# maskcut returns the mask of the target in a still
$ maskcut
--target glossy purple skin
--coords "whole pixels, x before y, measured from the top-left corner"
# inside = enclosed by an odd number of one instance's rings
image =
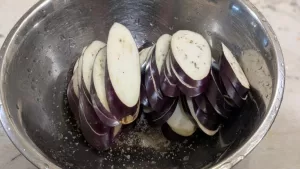
[[[79,115],[79,110],[78,112],[79,106],[79,99],[76,95],[73,87],[73,77],[69,83],[67,91],[67,95],[69,106],[71,110],[78,125],[80,124]]]
[[[93,107],[96,113],[99,118],[105,125],[113,127],[118,125],[121,123],[119,122],[121,119],[121,113],[119,112],[110,112],[107,110],[106,109],[100,101],[96,93],[95,87],[92,79],[91,91],[90,89],[91,94],[90,94],[92,102]]]
[[[160,88],[162,92],[165,96],[172,97],[176,97],[180,95],[180,91],[176,84],[171,83],[165,71],[167,70],[162,69],[162,71],[160,75]]]
[[[206,96],[202,95],[195,98],[192,99],[194,99],[193,102],[194,106],[195,114],[197,118],[202,125],[209,130],[210,130],[214,131],[218,129],[223,120],[223,116],[222,118],[215,110],[210,103]]]
[[[172,52],[171,50],[171,55],[170,57],[171,63],[173,66],[175,70],[179,76],[181,80],[187,84],[188,84],[193,87],[197,87],[206,86],[209,80],[208,78],[209,74],[204,78],[200,80],[195,80],[188,76],[180,66],[177,62],[172,53]]]
[[[229,96],[229,98],[233,100],[233,101],[238,107],[242,107],[244,102],[245,102],[246,98],[244,99],[240,97],[240,96],[233,86],[230,82],[229,78],[226,76],[221,74],[221,76],[220,76],[223,83],[228,96]]]
[[[209,83],[207,91],[205,93],[209,101],[216,111],[217,113],[226,118],[230,117],[232,112],[234,109],[228,102],[224,96],[221,90],[221,87],[219,75],[218,71],[215,69],[213,67],[210,74],[211,78],[210,83]],[[225,92],[227,91],[222,91]]]
[[[230,82],[240,96],[241,97],[243,98],[247,96],[248,94],[249,89],[244,87],[238,79],[230,65],[230,64],[226,58],[225,59],[224,52],[222,56],[221,55],[220,68],[221,76],[225,76],[224,75],[228,77]]]
[[[179,135],[172,130],[170,126],[166,123],[165,123],[161,126],[161,130],[165,138],[171,141],[183,141],[187,138],[189,137],[184,137],[180,135]]]
[[[176,108],[178,102],[178,98],[174,98],[173,103],[162,112],[155,112],[155,111],[148,113],[145,114],[146,119],[147,119],[149,124],[152,126],[160,126],[164,124],[173,114]]]
[[[174,72],[172,68],[171,67],[171,72],[172,76],[176,78],[177,80],[176,79],[177,83],[177,86],[183,94],[184,93],[186,96],[190,97],[194,97],[198,96],[204,92],[206,91],[208,83],[205,83],[203,86],[190,88],[186,86],[187,85],[181,83],[181,81],[177,79],[177,77]],[[210,76],[206,77],[209,78],[209,77]]]
[[[150,107],[150,104],[148,99],[147,96],[146,88],[145,88],[144,84],[141,84],[141,88],[140,92],[141,90],[140,94],[141,92],[140,97],[140,101],[141,105],[148,107]]]
[[[149,41],[146,41],[145,43],[141,45],[138,49],[139,52],[142,51],[142,50],[147,48],[153,46],[153,43]]]
[[[158,69],[152,68],[155,67],[155,61],[152,56],[151,61],[151,62],[146,69],[144,78],[144,82],[146,90],[148,100],[151,106],[150,106],[154,111],[159,112],[163,112],[163,111],[167,106],[172,104],[173,100],[172,98],[164,96],[161,91],[159,82],[160,84]],[[156,85],[156,89],[155,87]]]
[[[109,148],[113,141],[114,137],[114,127],[110,127],[103,124],[98,117],[95,112],[92,106],[89,102],[86,95],[81,91],[80,93],[79,102],[79,112],[80,124],[81,124],[80,128],[86,140],[90,145],[98,150],[105,150]]]
[[[119,112],[120,116],[116,118],[121,119],[125,117],[130,115],[134,115],[135,114],[138,107],[139,101],[133,107],[129,107],[124,104],[118,97],[117,94],[116,94],[111,82],[108,71],[108,69],[106,66],[106,74],[105,72],[106,83],[105,85],[107,98],[109,106],[111,112]]]

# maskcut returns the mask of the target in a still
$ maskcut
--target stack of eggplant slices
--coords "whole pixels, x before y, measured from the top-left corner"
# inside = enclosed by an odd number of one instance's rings
[[[248,95],[250,85],[243,71],[231,51],[222,43],[223,52],[219,64],[212,59],[210,45],[200,34],[187,30],[179,30],[172,36],[164,33],[155,43],[145,43],[142,47],[138,48],[130,31],[124,26],[118,23],[114,23],[109,32],[107,44],[100,41],[95,41],[83,49],[82,55],[75,64],[72,78],[68,86],[67,96],[71,110],[85,138],[89,144],[99,150],[105,150],[109,148],[125,126],[131,124],[143,115],[150,127],[159,127],[166,138],[170,140],[177,140],[190,137],[199,129],[207,135],[212,136],[216,134],[225,120],[232,117],[243,105]]]

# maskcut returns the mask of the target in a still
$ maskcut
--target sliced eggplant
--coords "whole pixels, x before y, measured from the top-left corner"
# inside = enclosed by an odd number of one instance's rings
[[[104,150],[108,149],[113,142],[113,141],[115,137],[120,131],[120,126],[112,127],[107,126],[100,121],[94,110],[92,106],[89,102],[87,96],[82,92],[80,93],[79,102],[79,107],[80,127],[83,134],[88,143],[95,148],[99,150]]]
[[[140,64],[141,70],[141,74],[143,77],[146,68],[147,66],[150,62],[150,58],[152,54],[152,52],[154,48],[154,46],[150,46],[152,47],[149,47],[143,50],[139,53],[140,57]]]
[[[220,70],[222,73],[222,75],[226,75],[229,79],[235,89],[241,97],[246,97],[250,88],[250,84],[249,84],[248,80],[239,64],[234,56],[227,46],[226,46],[222,42],[223,54],[221,58],[221,65]]]
[[[147,119],[149,124],[153,126],[160,126],[164,124],[173,114],[178,103],[178,98],[177,98],[175,99],[174,99],[172,104],[166,109],[165,108],[164,112],[158,112],[152,111],[148,113],[145,114],[146,118]]]
[[[211,66],[212,57],[211,56],[211,51],[208,43],[200,34],[190,31],[186,30],[182,30],[175,33],[172,38],[171,45],[171,58],[172,64],[175,70],[179,76],[178,77],[181,81],[193,87],[197,87],[202,86],[207,82],[207,78],[209,74]]]
[[[73,73],[74,75],[78,67],[79,61],[79,59],[77,59],[77,61],[76,61],[73,69]]]
[[[170,65],[173,78],[174,77],[176,77],[177,81],[177,85],[181,92],[185,94],[186,96],[191,97],[195,97],[203,93],[207,88],[207,83],[202,86],[198,87],[194,87],[184,82],[177,73],[174,68],[173,64],[171,63]],[[206,77],[209,78],[209,77],[210,76]]]
[[[93,68],[95,59],[98,53],[105,47],[106,47],[106,44],[100,41],[93,41],[87,48],[83,54],[82,59],[82,64],[81,68],[82,74],[82,79],[83,81],[82,86],[83,92],[87,95],[91,94],[90,93],[92,77]],[[89,101],[91,104],[91,100],[89,96]]]
[[[106,47],[103,47],[97,54],[96,58],[94,62],[93,69],[92,78],[91,89],[90,93],[92,102],[96,113],[102,122],[106,125],[113,127],[119,125],[120,123],[119,121],[123,118],[121,112],[111,112],[109,106],[105,89],[106,60],[107,52]]]
[[[79,101],[78,84],[77,75],[77,71],[75,71],[75,73],[72,78],[68,85],[67,91],[67,95],[69,106],[76,120],[78,125],[79,125],[79,114],[78,109]]]
[[[158,70],[158,73],[161,74],[162,67],[168,54],[169,54],[170,45],[172,37],[172,36],[168,34],[163,34],[158,40],[156,44],[155,55],[155,64]]]
[[[160,75],[160,88],[163,94],[169,97],[176,97],[180,95],[180,91],[176,84],[172,82],[169,77],[171,77],[171,76],[168,71],[167,65],[169,64],[169,55],[168,55],[162,68],[162,71]],[[174,82],[174,80],[172,81]]]
[[[147,95],[147,97],[151,107],[157,112],[164,112],[164,109],[168,108],[173,103],[173,99],[168,97],[166,97],[162,94],[160,89],[159,86],[159,76],[154,76],[159,74],[152,67],[155,64],[152,62],[156,61],[152,58],[151,57],[151,62],[146,70],[145,77],[145,87]]]
[[[227,76],[226,75],[222,75],[220,76],[221,78],[223,83],[228,96],[238,107],[242,107],[243,104],[247,98],[247,94],[244,98],[241,97],[235,89],[234,87]]]
[[[223,92],[220,90],[224,90],[226,89],[220,89],[222,88],[220,82],[219,73],[217,69],[213,67],[211,71],[210,76],[211,76],[207,91],[205,93],[209,101],[214,108],[217,113],[226,118],[229,118],[231,115],[236,106],[233,105],[229,103],[227,98],[223,95],[224,91]],[[227,95],[226,91],[225,91],[226,95]]]
[[[146,107],[150,107],[150,104],[148,99],[147,96],[146,88],[144,84],[142,82],[141,86],[140,99],[140,104]]]
[[[112,112],[122,112],[122,118],[126,117],[126,116],[135,114],[139,103],[141,80],[140,67],[139,58],[139,54],[134,40],[129,30],[124,26],[118,23],[114,23],[109,32],[108,40],[107,45],[107,62],[106,83],[106,92],[108,100],[109,107]]]
[[[211,136],[215,135],[218,131],[221,123],[221,118],[219,114],[217,114],[217,113],[206,98],[205,96],[199,96],[195,98],[188,98],[186,97],[187,106],[188,106],[190,113],[198,125],[199,128],[206,134],[210,136]],[[194,100],[193,99],[198,100],[196,101],[192,101]],[[197,102],[199,103],[197,104],[196,102]]]
[[[83,63],[83,56],[87,48],[88,47],[84,47],[83,52],[82,50],[82,54],[78,61],[78,66],[77,71],[78,71],[77,75],[78,79],[77,77],[78,83],[78,87],[81,88],[82,80],[82,69],[83,65],[82,67]]]
[[[182,136],[187,137],[192,135],[196,130],[196,125],[185,112],[182,106],[181,100],[179,100],[179,101],[174,112],[171,117],[167,120],[167,123],[172,130],[173,131],[179,135]]]

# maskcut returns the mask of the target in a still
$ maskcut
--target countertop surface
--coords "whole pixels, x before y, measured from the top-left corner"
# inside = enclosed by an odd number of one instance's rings
[[[300,99],[300,73],[300,17],[300,0],[251,0],[264,15],[270,23],[276,33],[282,48],[286,65],[286,85],[283,103],[282,104],[276,120],[270,131],[256,149],[233,169],[295,169],[300,168],[300,112],[299,114],[300,106],[298,99]],[[0,47],[10,30],[17,21],[37,0],[0,0]],[[32,164],[25,159],[13,145],[8,138],[0,124],[0,169],[37,169]]]

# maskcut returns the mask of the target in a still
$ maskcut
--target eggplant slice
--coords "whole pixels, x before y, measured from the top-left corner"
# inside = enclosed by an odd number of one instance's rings
[[[229,78],[229,80],[232,84],[235,89],[240,96],[244,98],[247,95],[250,88],[250,84],[249,84],[248,80],[239,64],[234,56],[230,50],[222,43],[223,53],[222,57],[221,58],[221,64],[220,71]]]
[[[108,48],[104,47],[98,53],[95,60],[93,68],[92,80],[91,87],[91,91],[90,91],[92,103],[96,113],[102,122],[107,125],[113,127],[118,125],[121,123],[119,122],[122,118],[122,116],[121,112],[111,112],[109,106],[105,89],[106,60],[107,56],[107,49]]]
[[[174,99],[172,104],[163,112],[159,112],[151,111],[145,114],[146,118],[151,126],[160,126],[164,124],[173,114],[178,103],[178,98]]]
[[[160,75],[160,88],[164,95],[168,96],[169,97],[176,97],[180,95],[180,91],[175,82],[175,80],[170,80],[173,78],[170,72],[169,59],[170,58],[169,53],[162,68],[162,71]]]
[[[174,77],[176,77],[177,81],[177,85],[181,92],[183,92],[186,96],[190,97],[194,97],[198,96],[204,92],[205,92],[207,87],[207,83],[202,86],[198,87],[194,87],[188,84],[183,81],[175,70],[173,64],[171,63],[170,65],[173,78]],[[210,76],[206,77],[209,78],[209,77]]]
[[[88,143],[92,146],[98,150],[107,150],[113,142],[115,138],[115,137],[120,131],[120,125],[115,127],[111,127],[107,126],[100,121],[94,110],[92,106],[89,102],[87,96],[82,92],[80,92],[79,103],[79,112],[80,122],[81,126],[80,127],[83,134]]]
[[[206,78],[208,77],[210,71],[212,58],[211,55],[211,51],[208,42],[199,34],[191,31],[185,30],[180,30],[173,35],[171,43],[171,59],[174,70],[177,72],[179,80],[187,84],[192,87],[198,87],[203,86],[203,84],[207,82]]]
[[[109,32],[108,40],[107,45],[107,62],[106,83],[106,92],[108,100],[109,107],[112,112],[122,112],[122,118],[123,118],[129,115],[134,115],[138,107],[140,94],[141,78],[139,57],[139,53],[134,40],[129,30],[124,26],[118,23],[114,23]]]
[[[211,104],[214,108],[217,113],[222,116],[226,118],[232,117],[231,116],[232,110],[233,112],[236,107],[235,104],[233,105],[228,102],[228,98],[226,97],[227,93],[225,89],[222,88],[222,84],[220,84],[219,72],[218,71],[216,68],[212,67],[212,69],[210,75],[211,76],[207,91],[206,90],[205,94]],[[223,93],[226,93],[226,95],[223,95]]]
[[[179,101],[173,114],[167,121],[168,126],[177,134],[181,136],[188,137],[192,135],[196,130],[196,125],[185,112],[182,106],[181,99],[179,99]]]
[[[146,70],[144,78],[144,82],[148,100],[152,109],[156,111],[157,112],[164,112],[164,110],[170,106],[173,102],[173,99],[165,96],[162,93],[159,86],[160,86],[160,79],[158,71],[158,69],[152,67],[155,67],[155,57],[153,56],[150,58],[151,60]]]
[[[100,41],[93,41],[87,48],[83,54],[82,59],[82,67],[81,65],[82,77],[83,83],[82,88],[84,92],[85,93],[89,95],[90,93],[92,77],[93,68],[95,59],[97,55],[106,45],[106,44]],[[91,100],[89,97],[89,102],[91,102]]]
[[[206,134],[210,136],[211,136],[215,135],[218,131],[221,123],[222,118],[220,116],[214,109],[206,98],[205,96],[199,96],[195,98],[185,98],[191,115],[198,125],[201,130]],[[195,101],[193,101],[193,99],[197,100]]]
[[[69,106],[71,110],[78,125],[80,124],[79,121],[79,110],[78,112],[79,106],[78,107],[79,103],[78,84],[77,75],[77,71],[75,71],[75,73],[72,78],[69,84],[68,85],[67,91],[67,95]]]

